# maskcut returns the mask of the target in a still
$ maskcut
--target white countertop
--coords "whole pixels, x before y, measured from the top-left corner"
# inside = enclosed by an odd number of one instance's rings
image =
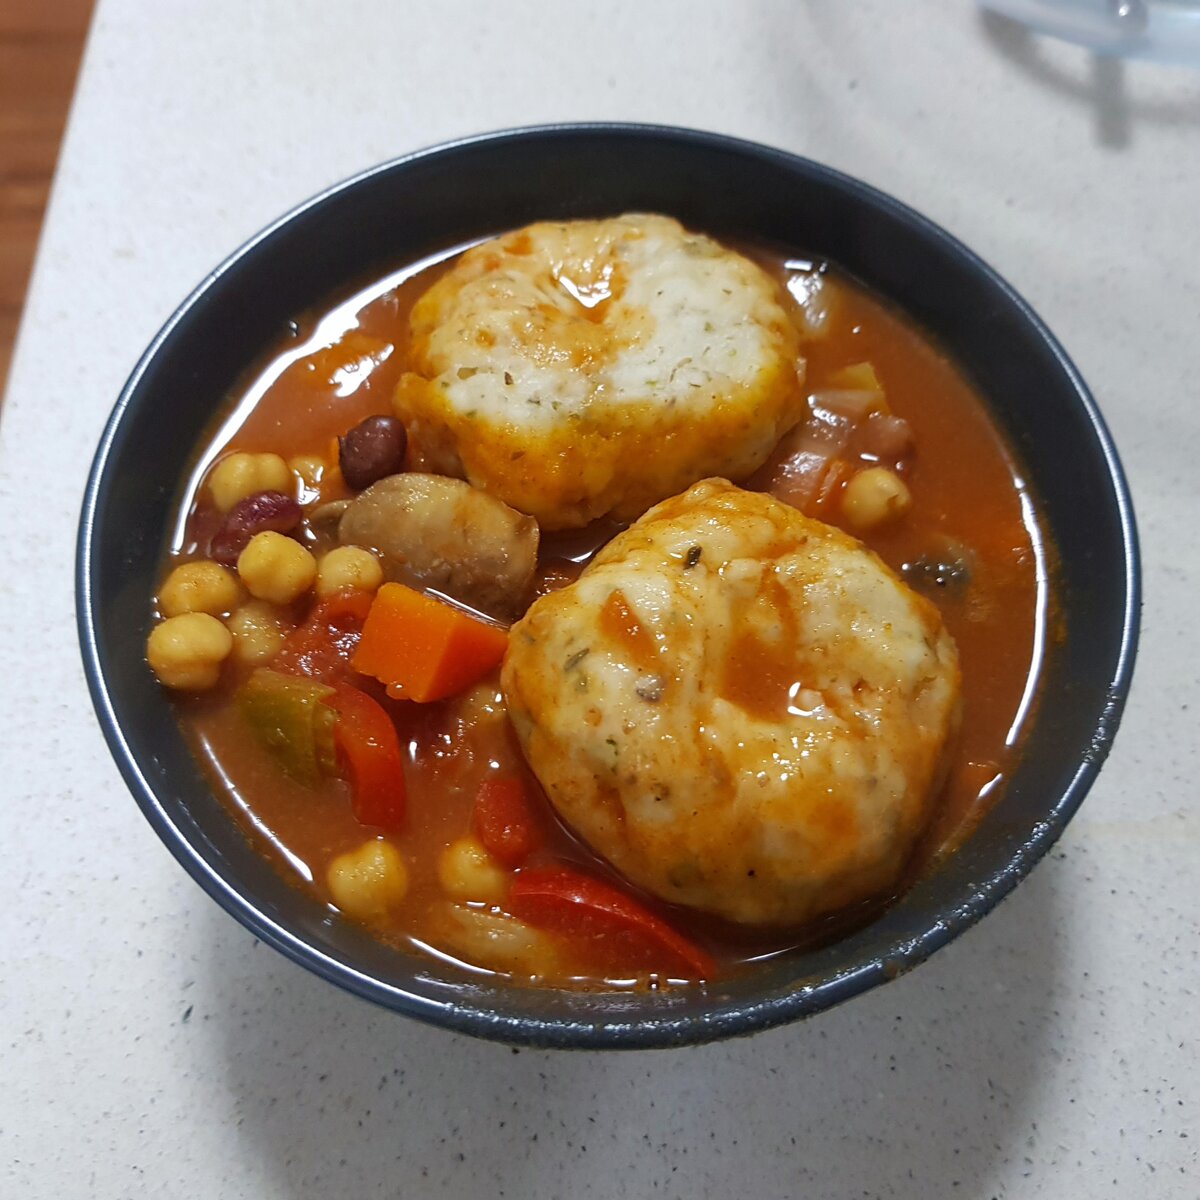
[[[100,0],[0,425],[0,528],[7,530],[0,590],[4,709],[0,767],[0,947],[0,1194],[9,1197],[724,1197],[1188,1197],[1200,1196],[1200,822],[1197,817],[1200,693],[1193,621],[1200,584],[1200,73],[1095,62],[1071,47],[1034,41],[962,0],[749,0],[744,4],[611,0],[601,5],[460,2]],[[999,269],[1049,321],[1096,392],[1129,471],[1143,539],[1146,603],[1135,689],[1111,761],[1058,848],[1000,909],[912,974],[811,1021],[740,1041],[685,1051],[619,1054],[519,1052],[426,1028],[344,995],[255,941],[190,882],[143,820],[108,757],[86,694],[73,627],[72,546],[84,478],[97,437],[127,373],[162,321],[207,270],[262,225],[320,188],[377,161],[456,135],[521,124],[587,117],[655,121],[726,131],[803,153],[881,186],[949,228]]]

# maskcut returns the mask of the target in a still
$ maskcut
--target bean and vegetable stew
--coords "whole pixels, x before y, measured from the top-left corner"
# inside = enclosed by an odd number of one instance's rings
[[[538,224],[387,275],[296,323],[230,402],[186,485],[146,654],[214,784],[255,843],[300,887],[393,945],[524,983],[593,988],[697,986],[789,949],[826,940],[870,918],[965,837],[1010,774],[1034,699],[1049,596],[1036,508],[983,404],[951,362],[916,327],[828,263],[719,243],[664,216],[634,214],[603,220]]]

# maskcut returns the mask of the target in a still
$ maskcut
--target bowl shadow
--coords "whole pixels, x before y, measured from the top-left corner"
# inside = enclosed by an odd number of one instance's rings
[[[342,993],[251,940],[213,906],[209,908],[207,952],[220,1010],[204,1025],[227,1089],[229,1110],[207,1115],[237,1134],[240,1158],[260,1163],[276,1194],[305,1198],[335,1195],[507,1196],[788,1195],[925,1197],[936,1194],[981,1195],[1028,1131],[1039,1084],[1053,1068],[1051,1026],[1060,991],[1067,866],[1056,861],[1038,871],[992,915],[917,971],[818,1017],[748,1038],[700,1047],[630,1053],[521,1050],[460,1036],[404,1019]]]

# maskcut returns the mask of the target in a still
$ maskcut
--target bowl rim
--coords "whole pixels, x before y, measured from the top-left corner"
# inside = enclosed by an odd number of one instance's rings
[[[106,423],[87,478],[78,528],[75,579],[76,618],[85,676],[99,725],[124,782],[155,832],[193,879],[251,933],[322,978],[382,1006],[455,1031],[515,1044],[586,1049],[669,1047],[749,1034],[814,1014],[875,987],[922,962],[997,905],[1051,848],[1081,803],[1110,751],[1130,689],[1139,633],[1141,594],[1140,550],[1130,490],[1110,432],[1084,380],[1054,335],[1026,300],[982,258],[939,225],[884,191],[812,159],[739,137],[661,124],[590,121],[540,124],[486,132],[435,144],[371,166],[312,195],[242,243],[194,287],[162,326],[134,366]],[[668,141],[771,161],[849,194],[946,249],[1003,294],[1048,351],[1069,384],[1100,449],[1116,508],[1125,567],[1120,642],[1104,705],[1085,756],[1055,802],[1003,866],[975,884],[967,900],[937,917],[916,937],[898,939],[888,951],[839,970],[819,982],[757,1000],[717,1003],[700,1012],[604,1023],[503,1015],[464,1002],[448,1001],[373,976],[319,949],[264,913],[202,856],[159,798],[120,727],[111,696],[95,618],[95,526],[111,482],[108,467],[121,442],[126,415],[148,369],[166,341],[221,277],[295,219],[384,174],[480,146],[574,138],[582,135]]]

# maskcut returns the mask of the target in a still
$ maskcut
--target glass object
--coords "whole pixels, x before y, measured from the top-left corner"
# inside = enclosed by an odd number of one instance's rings
[[[1078,43],[1100,54],[1142,58],[1200,68],[1200,3],[1193,0],[981,0],[982,6],[1023,23],[1038,31]]]

